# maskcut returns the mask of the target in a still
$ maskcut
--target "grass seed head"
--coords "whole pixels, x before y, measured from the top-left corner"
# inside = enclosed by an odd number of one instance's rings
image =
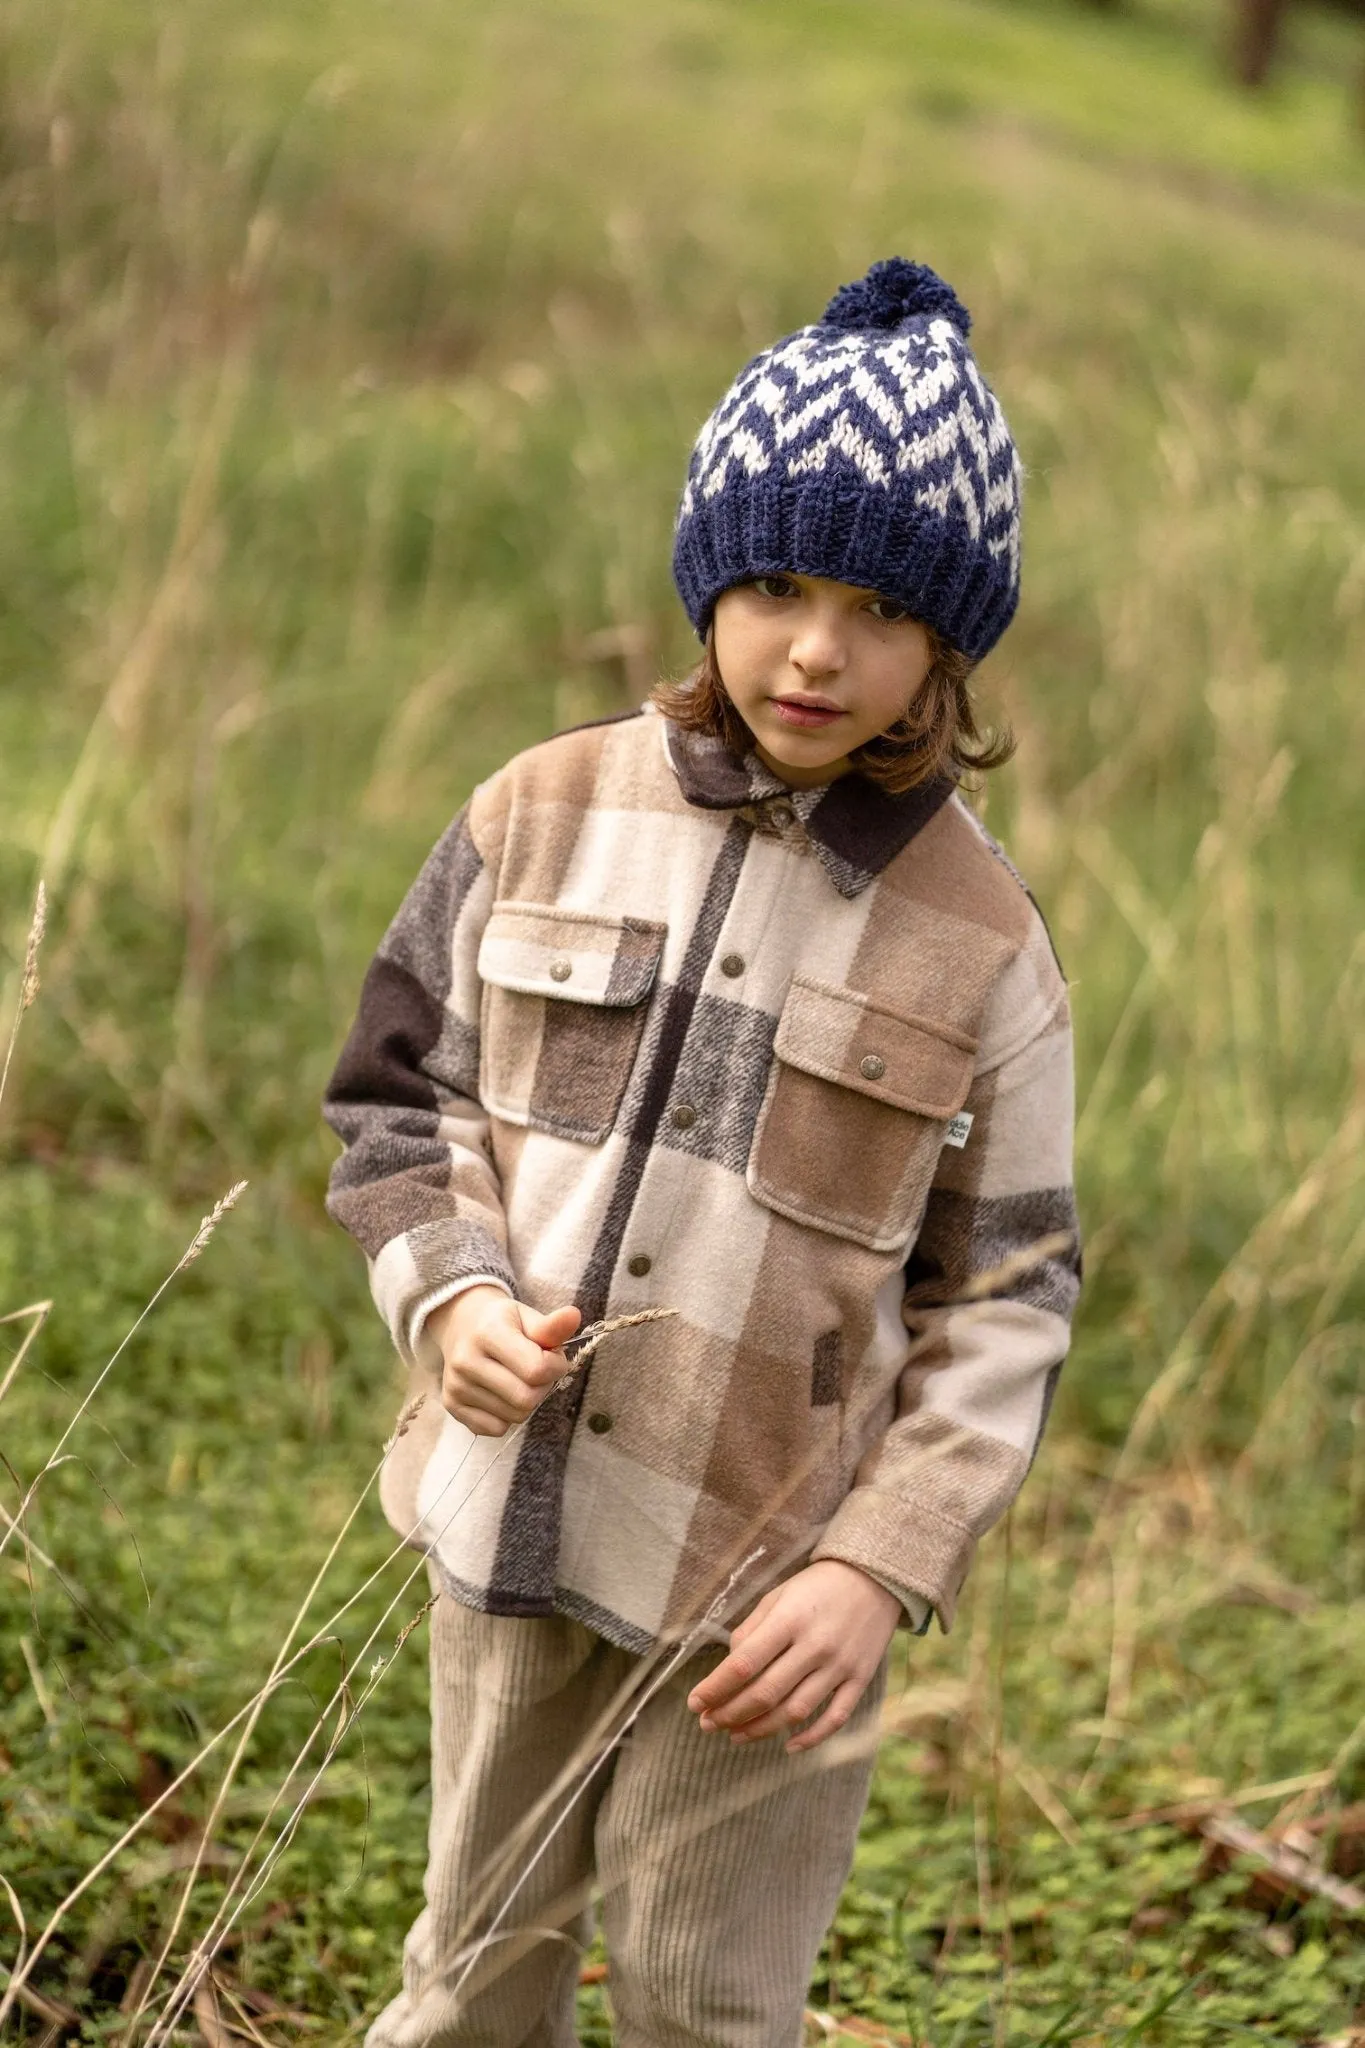
[[[38,959],[46,928],[47,902],[44,882],[39,880],[34,911],[27,940],[20,1000],[21,1011],[29,1009],[40,991]]]
[[[249,1183],[244,1180],[235,1184],[215,1205],[211,1213],[202,1218],[200,1228],[182,1256],[176,1270],[182,1270],[199,1257],[207,1246],[221,1218],[236,1205]]]

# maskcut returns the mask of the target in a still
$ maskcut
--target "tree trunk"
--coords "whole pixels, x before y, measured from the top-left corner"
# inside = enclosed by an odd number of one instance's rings
[[[1234,74],[1243,86],[1254,89],[1264,84],[1277,51],[1285,7],[1285,0],[1236,0],[1234,17],[1233,58]]]

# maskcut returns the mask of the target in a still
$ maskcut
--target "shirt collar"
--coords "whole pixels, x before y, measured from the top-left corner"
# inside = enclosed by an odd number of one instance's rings
[[[702,808],[717,810],[770,806],[775,799],[785,802],[800,822],[837,891],[850,900],[863,891],[929,822],[956,789],[952,777],[941,776],[896,795],[856,772],[812,789],[791,788],[763,764],[752,750],[741,757],[715,737],[685,730],[664,719],[666,752],[685,800]]]

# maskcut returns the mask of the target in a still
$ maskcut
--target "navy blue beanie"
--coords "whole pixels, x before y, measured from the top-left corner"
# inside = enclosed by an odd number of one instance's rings
[[[794,573],[835,579],[896,598],[970,659],[983,656],[1009,625],[1018,601],[1020,465],[1006,421],[967,344],[970,317],[949,286],[926,266],[891,257],[835,293],[822,318],[764,351],[745,367],[701,430],[692,455],[675,531],[674,576],[697,634],[704,637],[716,600],[726,588],[764,574]]]

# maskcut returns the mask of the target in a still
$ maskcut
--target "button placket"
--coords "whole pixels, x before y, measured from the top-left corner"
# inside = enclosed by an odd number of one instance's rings
[[[757,863],[747,847],[722,926],[736,925],[740,931],[760,933],[773,916],[783,887],[783,863],[774,862]],[[666,1243],[686,1198],[677,1182],[661,1202],[651,1166],[647,1163],[633,1199],[630,1235],[650,1235],[661,1245]],[[734,950],[711,954],[706,972],[712,975],[717,965],[725,978],[736,979],[749,972],[760,949],[757,941],[750,956]],[[625,1272],[635,1282],[651,1274],[655,1261],[648,1253],[635,1252],[625,1259]],[[639,1301],[638,1291],[624,1288],[624,1306],[634,1307]],[[694,1118],[698,1113],[692,1104],[677,1104],[676,1108],[692,1110]],[[677,1061],[680,1068],[688,1048],[685,1042]]]

